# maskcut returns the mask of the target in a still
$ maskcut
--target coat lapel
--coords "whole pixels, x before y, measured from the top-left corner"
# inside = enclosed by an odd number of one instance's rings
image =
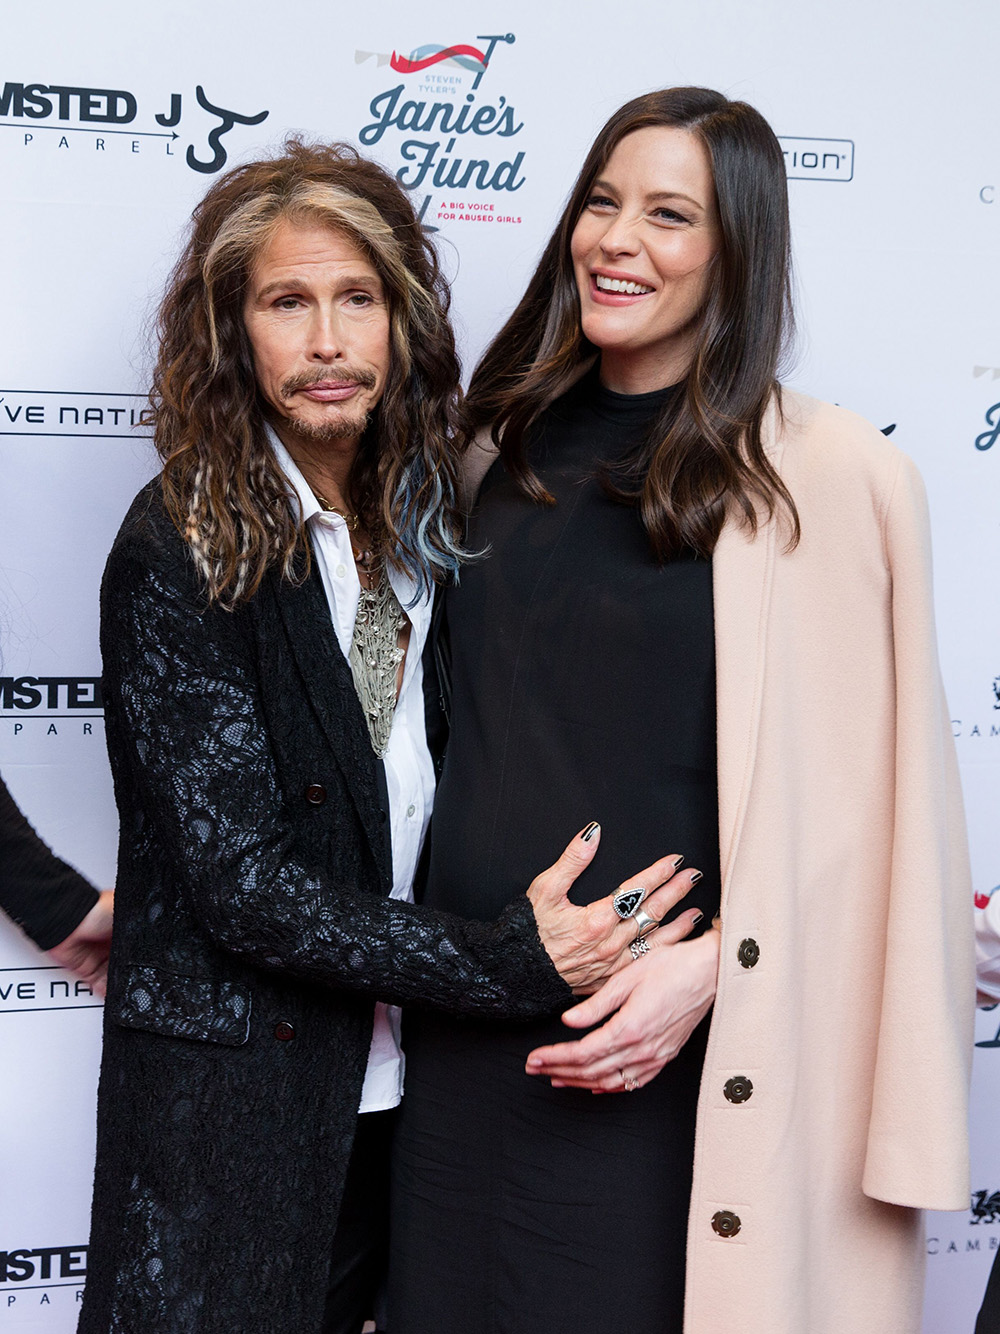
[[[754,538],[743,524],[730,519],[723,528],[713,556],[713,590],[716,645],[719,819],[723,912],[753,779],[756,756],[767,643],[766,625],[780,524],[764,520]],[[765,448],[776,467],[780,461],[780,417],[774,404],[766,415],[763,430]]]
[[[319,576],[314,568],[309,578],[294,585],[275,571],[266,576],[286,637],[305,686],[306,697],[329,744],[330,752],[344,775],[383,880],[391,886],[391,858],[382,809],[384,803],[384,780],[380,780],[381,763],[374,753],[348,664],[337,642]]]

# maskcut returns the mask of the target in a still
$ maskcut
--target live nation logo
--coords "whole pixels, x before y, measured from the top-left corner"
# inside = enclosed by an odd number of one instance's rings
[[[153,415],[147,396],[118,392],[0,389],[0,436],[64,436],[88,438],[131,438],[150,435],[152,429]]]
[[[192,92],[172,92],[151,98],[123,89],[6,80],[0,87],[0,134],[10,147],[37,152],[139,156],[152,153],[182,160],[194,171],[210,174],[220,171],[229,157],[223,138],[236,128],[260,125],[270,113],[267,109],[247,111],[222,104],[199,83]]]
[[[852,181],[854,172],[854,141],[847,139],[813,138],[794,136],[778,136],[785,162],[786,173],[788,180]]]
[[[356,50],[354,63],[392,71],[393,81],[370,96],[368,118],[357,134],[362,147],[396,159],[395,176],[402,186],[416,195],[416,207],[426,230],[436,231],[440,222],[476,223],[485,226],[521,225],[522,220],[515,197],[527,181],[526,151],[519,142],[524,126],[508,97],[500,92],[495,76],[480,90],[499,52],[515,44],[514,33],[477,35],[472,43],[422,45],[405,54]]]
[[[53,966],[41,965],[0,969],[0,1015],[48,1010],[99,1008],[104,1002],[95,996],[88,985],[68,972]]]

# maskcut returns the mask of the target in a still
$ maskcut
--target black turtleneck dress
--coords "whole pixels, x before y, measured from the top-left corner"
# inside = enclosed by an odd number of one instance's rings
[[[446,596],[453,667],[452,733],[434,810],[427,904],[472,918],[491,919],[593,818],[603,825],[599,852],[570,895],[581,904],[600,897],[662,855],[680,851],[705,877],[678,908],[701,907],[707,926],[719,903],[713,611],[710,562],[693,557],[660,564],[653,558],[636,510],[608,498],[598,479],[600,468],[633,450],[672,390],[627,397],[605,390],[593,373],[550,408],[533,430],[529,458],[557,503],[547,508],[523,498],[497,463],[484,483],[468,539],[473,550],[489,550]],[[558,1089],[524,1071],[525,1058],[535,1046],[582,1036],[553,1019],[510,1027],[423,1013],[406,1015],[406,1090],[395,1150],[390,1315],[391,1334],[675,1334],[682,1330],[685,1236],[691,1179],[696,1102],[708,1020],[653,1082],[631,1094]]]

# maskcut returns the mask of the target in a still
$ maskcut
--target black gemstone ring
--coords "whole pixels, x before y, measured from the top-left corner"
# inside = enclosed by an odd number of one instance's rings
[[[626,920],[635,916],[637,910],[646,897],[648,892],[645,888],[637,886],[629,889],[621,889],[614,895],[612,903],[615,912],[620,919]]]

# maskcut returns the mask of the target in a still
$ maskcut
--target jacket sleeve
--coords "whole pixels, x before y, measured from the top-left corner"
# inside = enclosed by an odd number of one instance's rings
[[[971,881],[958,767],[939,671],[933,608],[929,524],[923,483],[914,465],[903,456],[885,514],[885,542],[892,583],[892,627],[896,675],[895,802],[886,958],[864,1184],[867,1195],[895,1204],[938,1209],[969,1208],[968,1095],[972,1050],[975,982]]]
[[[984,907],[975,909],[975,922],[977,983],[977,1004],[984,1006],[992,1006],[1000,1002],[1000,894],[995,889]]]
[[[401,1004],[417,1004],[470,1015],[527,1018],[559,1010],[573,999],[542,947],[527,896],[517,901],[494,923],[474,922],[383,897],[358,886],[358,858],[333,856],[329,870],[320,876],[297,860],[295,832],[284,803],[264,714],[254,655],[238,614],[203,607],[184,561],[159,559],[150,541],[124,536],[111,554],[102,589],[102,643],[109,738],[117,787],[131,785],[119,798],[152,819],[190,910],[214,944],[258,966]]]
[[[43,950],[51,949],[71,934],[98,900],[98,892],[83,876],[53,854],[18,808],[4,783],[0,779],[0,907]]]

